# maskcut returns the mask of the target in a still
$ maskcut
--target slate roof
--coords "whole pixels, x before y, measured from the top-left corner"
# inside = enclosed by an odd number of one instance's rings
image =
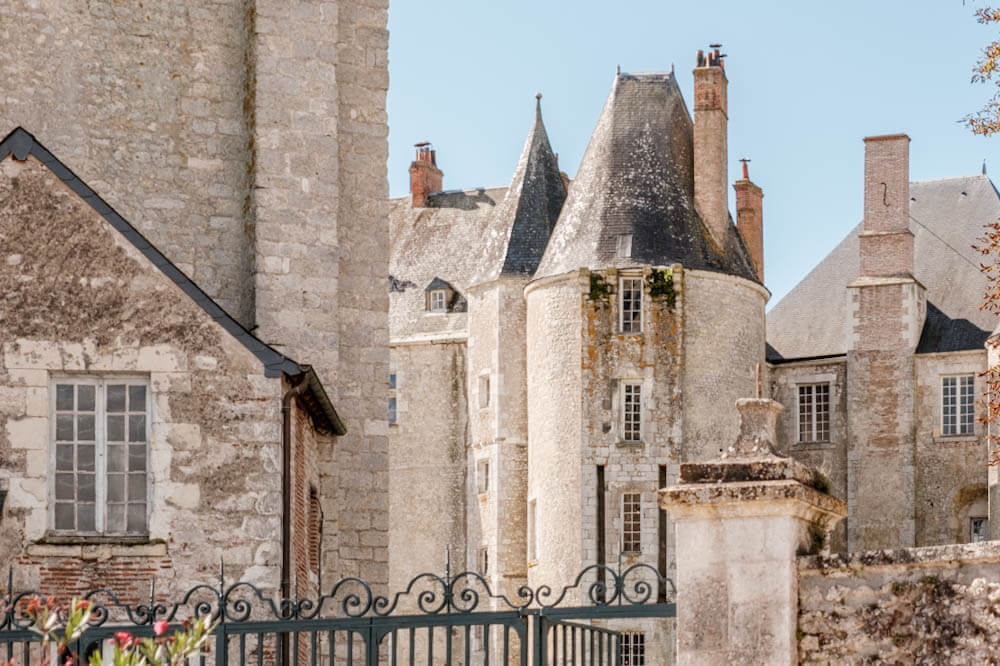
[[[540,100],[538,95],[534,123],[527,138],[511,183],[503,199],[491,214],[485,239],[485,257],[480,271],[474,278],[474,282],[488,282],[503,276],[529,276],[534,273],[541,259],[566,197],[566,187],[550,144],[542,118]]]
[[[486,261],[484,242],[491,215],[506,195],[506,187],[439,192],[429,195],[424,208],[412,208],[409,196],[390,200],[391,250],[389,275],[390,307],[390,337],[395,338],[428,335],[466,335],[466,313],[455,313],[427,315],[424,289],[435,277],[444,280],[463,296]]]
[[[1000,217],[1000,196],[991,181],[984,175],[910,183],[910,229],[914,234],[914,277],[925,286],[928,304],[926,320],[917,349],[918,353],[981,349],[987,337],[997,324],[996,316],[979,308],[987,282],[979,269],[980,257],[971,247],[984,232],[984,225]],[[846,286],[857,277],[859,270],[858,241],[859,225],[767,314],[768,360],[775,360],[846,354],[848,327]]]
[[[693,125],[675,77],[673,72],[650,74],[618,74],[535,277],[556,275],[583,267],[593,268],[680,264],[686,267],[724,272],[757,281],[752,263],[734,225],[729,224],[729,234],[721,248],[712,238],[694,206],[693,161]],[[620,234],[632,234],[632,257],[617,258],[617,239]]]
[[[346,430],[316,374],[311,366],[298,364],[258,339],[234,319],[171,262],[134,227],[51,153],[33,136],[33,135],[18,126],[0,142],[0,162],[10,156],[21,162],[31,155],[41,162],[100,215],[225,330],[259,359],[263,365],[265,377],[278,378],[283,373],[307,381],[311,396],[306,401],[317,406],[322,427],[338,435],[346,434]]]

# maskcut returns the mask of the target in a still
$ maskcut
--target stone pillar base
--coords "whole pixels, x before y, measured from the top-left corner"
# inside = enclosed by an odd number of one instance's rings
[[[816,472],[789,458],[767,457],[681,465],[681,484],[660,491],[660,505],[669,512],[676,526],[677,628],[677,661],[678,665],[746,664],[795,664],[797,660],[797,554],[824,550],[832,527],[847,514],[845,503],[816,489]]]

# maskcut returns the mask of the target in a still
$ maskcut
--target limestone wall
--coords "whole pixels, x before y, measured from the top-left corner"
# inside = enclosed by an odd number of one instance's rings
[[[764,308],[769,294],[764,288],[746,280],[714,272],[686,270],[683,277],[684,359],[684,376],[682,388],[684,417],[684,461],[703,461],[718,457],[726,447],[735,440],[738,429],[738,414],[732,407],[737,399],[755,395],[755,366],[764,363],[765,337]]]
[[[0,237],[4,238],[0,278],[7,303],[0,327],[0,483],[9,490],[0,531],[0,561],[13,564],[16,588],[37,588],[62,595],[95,587],[111,587],[132,601],[147,598],[151,578],[161,594],[175,596],[195,583],[214,581],[224,561],[228,579],[243,579],[274,589],[279,578],[281,506],[281,378],[265,378],[262,362],[229,334],[127,240],[31,156],[23,164],[7,159],[0,166],[7,186],[0,189]],[[53,382],[80,377],[131,377],[148,384],[148,536],[133,544],[116,538],[60,539],[51,534]]]
[[[799,603],[798,652],[801,664],[887,663],[965,664],[993,663],[1000,648],[1000,620],[995,609],[1000,597],[1000,543],[984,543],[856,553],[851,556],[812,556],[799,558]]]
[[[914,400],[916,429],[915,446],[916,484],[916,544],[921,545],[965,543],[970,540],[970,517],[988,517],[987,498],[987,439],[984,425],[976,420],[972,435],[942,436],[941,422],[942,400],[942,376],[959,374],[974,375],[976,417],[982,416],[985,387],[979,374],[986,370],[986,350],[916,355],[914,361],[916,393]]]
[[[590,288],[587,272],[572,273],[531,283],[526,290],[527,320],[528,479],[529,583],[536,586],[544,583],[554,587],[567,583],[583,566],[581,522],[584,477],[580,460],[583,431],[581,358],[583,323],[581,316],[582,302]],[[535,560],[530,556],[532,532],[535,538]],[[530,508],[535,503],[535,521],[533,531]]]
[[[389,590],[400,591],[417,574],[426,572],[443,573],[450,547],[453,569],[464,569],[463,555],[466,549],[465,498],[468,413],[466,390],[466,346],[464,340],[436,343],[400,344],[393,347],[393,367],[397,380],[396,388],[398,420],[391,428],[392,446],[389,457],[392,480],[389,495],[390,577]]]
[[[4,91],[0,95],[0,137],[20,125],[31,132],[224,307],[245,324],[252,323],[253,301],[252,281],[247,279],[253,262],[252,228],[246,226],[243,213],[251,192],[248,168],[250,90],[247,84],[247,3],[243,0],[127,3],[106,0],[43,2],[12,0],[0,3],[0,37],[5,43],[3,65]]]
[[[770,368],[770,397],[783,405],[785,409],[778,417],[777,444],[780,452],[792,456],[822,473],[830,482],[829,493],[847,502],[847,436],[846,392],[847,370],[846,356],[842,358],[806,361],[775,365]],[[809,442],[799,441],[798,424],[798,384],[830,383],[830,436],[828,441]],[[835,552],[847,552],[846,521],[841,521],[832,533],[830,547]]]

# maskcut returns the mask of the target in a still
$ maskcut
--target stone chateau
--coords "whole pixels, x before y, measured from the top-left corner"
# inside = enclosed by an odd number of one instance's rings
[[[716,51],[696,57],[692,119],[673,74],[618,73],[574,181],[561,174],[538,106],[510,186],[445,191],[433,148],[420,143],[410,169],[411,195],[391,203],[390,543],[406,542],[408,548],[390,551],[390,581],[398,587],[416,572],[439,570],[448,550],[497,588],[512,593],[520,584],[567,584],[588,564],[646,564],[673,578],[676,543],[670,514],[658,507],[656,489],[677,484],[681,464],[718,458],[737,437],[736,399],[762,392],[785,406],[777,422],[777,448],[821,471],[831,494],[847,502],[849,514],[831,537],[836,552],[971,542],[990,538],[991,484],[981,398],[994,316],[978,309],[986,286],[972,244],[1000,213],[1000,197],[986,174],[911,184],[908,177],[909,137],[898,135],[865,138],[864,183],[865,220],[765,317],[762,192],[745,169],[735,188],[735,225],[727,204],[727,79],[723,61]],[[646,646],[669,643],[669,630],[652,624],[618,628],[642,630]]]
[[[828,640],[854,631],[840,604],[851,584],[887,605],[908,603],[925,569],[946,578],[965,557],[960,582],[977,618],[990,591],[974,583],[997,549],[972,546],[897,552],[859,576],[859,551],[984,541],[1000,528],[980,395],[994,318],[977,308],[985,285],[971,244],[1000,212],[1000,197],[986,175],[910,184],[905,134],[865,139],[863,223],[767,315],[763,257],[763,194],[746,172],[735,184],[735,222],[728,209],[727,78],[718,50],[696,56],[692,116],[671,73],[618,73],[575,180],[563,174],[547,137],[539,99],[520,161],[508,187],[445,191],[432,146],[418,144],[408,198],[387,199],[387,0],[282,3],[271,0],[188,0],[172,3],[14,1],[0,4],[0,34],[5,41],[0,121],[0,563],[9,565],[15,587],[65,595],[111,586],[128,602],[147,598],[152,580],[164,600],[219,575],[287,593],[310,594],[337,577],[356,576],[397,591],[417,572],[464,568],[481,572],[496,591],[569,584],[586,565],[644,566],[667,577],[723,548],[709,539],[679,558],[674,520],[658,503],[657,490],[682,483],[682,465],[718,459],[738,437],[737,399],[762,394],[784,405],[774,432],[777,449],[823,472],[827,490],[847,504],[848,518],[832,535],[833,554],[789,564],[790,601],[779,609],[804,634],[798,653],[832,660],[861,648]],[[673,624],[642,620],[624,623],[630,665],[671,659]],[[868,655],[890,640],[874,631]]]

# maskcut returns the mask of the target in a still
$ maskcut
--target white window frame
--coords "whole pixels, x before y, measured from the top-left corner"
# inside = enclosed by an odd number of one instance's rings
[[[971,436],[975,434],[975,373],[960,373],[956,374],[942,375],[941,380],[940,406],[941,436]],[[947,400],[951,397],[954,401],[954,413],[949,416]],[[949,389],[948,384],[953,382],[953,395],[949,396]]]
[[[796,442],[808,444],[830,442],[832,437],[832,399],[833,393],[832,382],[801,382],[796,384],[795,394],[796,404]],[[809,389],[809,431],[807,437],[803,437],[803,389]],[[820,387],[825,388],[825,433],[820,429],[818,424],[820,412],[817,397]]]
[[[476,470],[476,477],[478,493],[483,494],[489,492],[490,482],[490,467],[488,458],[482,458],[477,461]]]
[[[387,404],[387,420],[389,425],[398,425],[398,399],[394,396],[389,396]]]
[[[617,258],[630,258],[632,255],[632,244],[633,234],[620,234],[617,236],[616,253]]]
[[[429,292],[429,308],[430,312],[441,313],[447,312],[447,290],[443,289],[434,289]]]
[[[149,376],[133,375],[63,375],[49,377],[49,388],[48,499],[48,529],[51,534],[63,536],[93,536],[112,539],[121,538],[130,539],[147,537],[149,533],[152,499],[151,446],[152,442],[153,398]],[[106,529],[107,517],[107,410],[105,393],[108,384],[124,384],[128,386],[143,386],[145,390],[145,478],[145,531],[127,531],[127,514],[125,532],[111,532]],[[59,384],[80,385],[91,385],[95,387],[95,437],[94,441],[95,451],[94,469],[95,481],[95,530],[91,531],[56,529],[56,523],[57,413],[57,388]],[[125,425],[127,442],[128,422],[126,418]]]
[[[643,294],[644,288],[642,275],[621,275],[619,279],[619,309],[619,331],[624,334],[641,334],[643,329]],[[630,317],[626,318],[626,313],[638,313],[638,318]]]
[[[477,392],[479,408],[482,409],[488,407],[491,401],[491,379],[490,374],[487,372],[479,375],[477,385]]]
[[[621,534],[621,553],[626,554],[640,554],[642,550],[642,497],[641,492],[635,491],[622,492],[620,508]]]
[[[622,666],[645,666],[645,633],[640,631],[624,631],[620,633]]]
[[[637,444],[642,442],[644,425],[643,410],[643,397],[642,382],[637,380],[623,380],[620,384],[620,416],[619,420],[620,436],[622,443]],[[633,414],[638,424],[632,424],[628,418]],[[635,409],[631,409],[631,405],[634,401],[638,403]]]

